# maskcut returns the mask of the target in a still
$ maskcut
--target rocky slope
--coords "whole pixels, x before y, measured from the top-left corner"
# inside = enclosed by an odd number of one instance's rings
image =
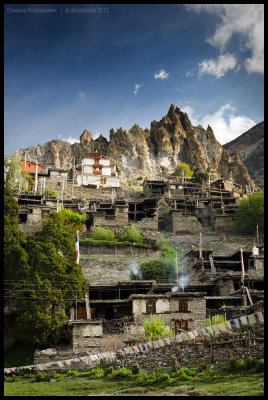
[[[80,137],[80,143],[71,144],[58,140],[53,140],[42,145],[34,146],[25,149],[28,158],[37,158],[44,163],[44,171],[49,167],[64,168],[70,168],[74,162],[79,166],[82,158],[94,150],[106,154],[110,157],[119,161],[119,167],[124,177],[133,178],[138,174],[152,179],[158,174],[171,173],[176,165],[181,162],[186,162],[192,170],[196,167],[205,172],[208,167],[214,172],[214,178],[221,177],[226,179],[233,177],[234,181],[244,186],[249,184],[254,188],[254,183],[251,179],[246,168],[238,156],[232,159],[227,151],[218,143],[210,126],[205,129],[200,125],[193,127],[187,115],[172,104],[167,114],[159,122],[153,121],[149,129],[143,129],[135,124],[129,131],[119,128],[116,132],[111,128],[109,141],[101,135],[96,140],[92,140],[92,134],[85,129]]]
[[[228,143],[223,146],[229,153],[231,157],[234,157],[236,153],[240,158],[247,168],[250,175],[256,184],[262,188],[264,188],[264,122],[263,122],[256,125],[252,128],[238,137],[234,140]]]

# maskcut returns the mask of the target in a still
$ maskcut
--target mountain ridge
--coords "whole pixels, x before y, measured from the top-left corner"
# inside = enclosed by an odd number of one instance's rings
[[[224,145],[223,148],[227,150],[232,158],[237,154],[241,160],[247,168],[249,173],[251,177],[258,186],[264,189],[264,120],[250,129],[238,137]]]
[[[42,145],[27,147],[21,154],[26,154],[27,158],[37,158],[43,162],[44,169],[51,167],[70,169],[75,161],[77,165],[81,164],[81,160],[91,152],[97,151],[119,161],[123,177],[130,178],[135,177],[134,167],[144,171],[143,175],[149,177],[161,174],[171,174],[178,163],[185,162],[189,165],[191,169],[198,168],[204,172],[210,169],[215,178],[220,177],[227,179],[232,179],[246,190],[246,186],[257,187],[251,179],[245,166],[237,155],[232,158],[226,149],[217,141],[213,131],[210,125],[205,129],[200,125],[194,127],[188,117],[187,113],[182,112],[179,108],[171,104],[167,114],[159,121],[152,121],[149,129],[141,129],[137,123],[127,131],[121,127],[117,130],[111,129],[109,141],[101,135],[94,140],[89,130],[85,129],[80,137],[80,142],[72,144],[58,140],[53,140]]]

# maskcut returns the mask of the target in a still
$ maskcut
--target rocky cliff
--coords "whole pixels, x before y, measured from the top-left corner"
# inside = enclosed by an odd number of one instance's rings
[[[223,146],[229,153],[232,158],[237,154],[246,167],[251,177],[257,185],[264,189],[264,122],[263,122],[256,125],[252,128],[244,133],[234,140],[228,143]]]
[[[202,171],[206,171],[208,167],[214,172],[214,177],[233,178],[235,182],[241,184],[245,189],[245,185],[255,186],[239,156],[232,159],[227,151],[218,143],[210,126],[205,129],[200,125],[193,127],[187,115],[172,104],[167,114],[159,122],[153,121],[149,129],[142,129],[136,124],[128,131],[120,128],[115,131],[111,128],[109,141],[101,135],[96,140],[92,140],[92,135],[88,130],[84,130],[80,137],[80,143],[71,144],[58,140],[53,140],[42,145],[34,146],[25,149],[28,158],[37,158],[44,163],[44,171],[49,167],[64,168],[70,169],[73,164],[79,165],[83,157],[89,155],[90,152],[97,151],[119,161],[119,167],[124,177],[135,177],[139,174],[149,178],[159,174],[171,173],[176,165],[181,162],[186,162],[192,170],[197,166]],[[137,168],[143,172],[138,172],[133,168]]]

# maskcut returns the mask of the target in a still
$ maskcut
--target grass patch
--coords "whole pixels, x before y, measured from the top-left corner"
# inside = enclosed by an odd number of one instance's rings
[[[210,369],[201,373],[196,370],[186,368],[171,374],[154,371],[149,375],[140,373],[134,374],[129,370],[123,368],[116,370],[112,367],[103,369],[100,367],[85,371],[70,371],[62,375],[60,379],[54,380],[52,382],[38,381],[37,376],[5,378],[5,396],[76,396],[110,394],[121,391],[133,395],[147,395],[146,390],[150,391],[154,395],[162,395],[165,393],[173,393],[179,394],[180,388],[189,395],[201,395],[202,390],[214,396],[264,396],[264,373],[246,372],[242,374],[228,374],[222,372],[225,370],[217,366],[217,374]],[[129,392],[125,389],[133,388]],[[145,389],[143,394],[141,388]]]

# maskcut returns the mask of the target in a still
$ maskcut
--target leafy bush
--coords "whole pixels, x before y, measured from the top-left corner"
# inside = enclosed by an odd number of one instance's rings
[[[163,257],[167,260],[174,262],[176,253],[175,254],[175,250],[167,246],[164,246],[162,256],[163,254]]]
[[[222,315],[218,314],[215,315],[211,317],[206,318],[205,325],[205,327],[211,327],[213,325],[228,321],[227,320],[226,315],[227,314]]]
[[[112,241],[114,240],[115,236],[114,232],[105,228],[101,227],[95,227],[93,230],[92,235],[91,233],[91,238],[95,240],[99,240]]]
[[[151,314],[150,319],[145,319],[144,322],[144,326],[145,336],[150,338],[150,340],[155,340],[162,337],[170,337],[174,335],[174,331],[168,326],[160,319],[161,318]]]
[[[140,264],[140,268],[142,276],[142,279],[147,280],[145,279],[151,280],[153,279],[157,281],[163,281],[168,282],[174,280],[175,280],[176,276],[175,267],[173,262],[168,261],[161,259],[151,259],[153,260],[146,261]]]
[[[53,371],[52,371],[48,373],[44,371],[45,372],[38,372],[36,375],[36,382],[48,382],[53,379],[56,379],[56,381],[60,381],[63,380],[63,376],[60,374]]]
[[[138,178],[137,176],[137,180],[143,180],[144,179],[143,176],[139,176]]]
[[[163,250],[167,247],[167,240],[162,236],[161,236],[156,240],[155,244],[157,247]]]
[[[58,194],[55,190],[48,188],[47,188],[44,193],[45,195],[49,196],[53,196],[58,198]]]
[[[144,238],[142,233],[141,231],[136,225],[132,224],[124,229],[122,233],[119,234],[118,240],[123,242],[127,241],[129,242],[138,244],[143,242]]]
[[[76,226],[83,224],[85,220],[86,216],[86,214],[80,214],[77,212],[73,212],[67,209],[64,208],[60,210],[58,214],[59,214],[60,218],[64,225],[67,225],[72,224]]]
[[[171,373],[171,377],[175,377],[180,379],[178,380],[186,381],[191,379],[191,376],[188,376],[184,368],[183,370],[179,370],[175,372]]]
[[[236,370],[240,372],[245,370],[246,368],[246,364],[244,360],[242,359],[240,359],[236,361],[235,364],[235,370]]]
[[[255,370],[257,372],[263,372],[264,370],[264,359],[262,358],[263,359],[258,359],[256,363]]]
[[[80,377],[100,377],[104,376],[104,370],[100,367],[96,367],[89,370],[85,371],[69,370],[67,374],[71,376]]]

